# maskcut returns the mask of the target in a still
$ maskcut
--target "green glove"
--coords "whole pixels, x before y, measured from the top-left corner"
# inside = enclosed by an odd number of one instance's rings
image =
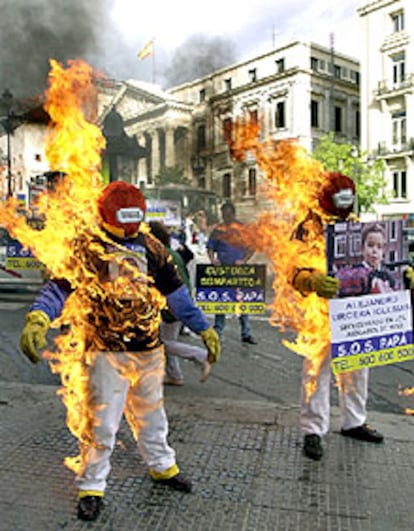
[[[331,298],[335,296],[339,290],[340,284],[340,280],[314,271],[302,270],[296,276],[294,280],[294,287],[304,294],[307,294],[315,291],[318,296],[326,298]]]
[[[46,336],[50,323],[50,318],[42,311],[36,310],[26,314],[26,323],[20,339],[20,344],[22,352],[29,358],[32,363],[39,363],[40,361],[39,350],[45,347],[47,343]]]
[[[211,364],[215,363],[219,360],[221,352],[221,347],[220,338],[218,334],[214,328],[211,327],[199,333],[208,351],[208,362]]]

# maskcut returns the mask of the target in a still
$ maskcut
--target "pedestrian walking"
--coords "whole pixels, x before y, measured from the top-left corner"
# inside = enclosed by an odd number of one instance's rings
[[[242,224],[236,218],[236,210],[233,202],[226,202],[221,206],[222,223],[218,224],[212,231],[207,243],[207,252],[210,260],[213,265],[238,265],[247,263],[249,259],[253,256],[254,250],[246,248],[244,245],[240,244]],[[248,344],[258,344],[252,335],[249,314],[241,314],[239,318],[241,329],[241,342]],[[216,314],[215,318],[214,326],[220,337],[225,326],[226,314]]]
[[[208,360],[208,351],[199,347],[178,341],[178,337],[183,323],[176,318],[169,308],[162,310],[162,321],[160,327],[160,336],[165,348],[166,364],[165,384],[180,386],[184,384],[184,378],[180,363],[179,358],[188,359],[200,365],[201,371],[200,381],[205,382],[210,374],[211,366]],[[149,224],[152,232],[165,246],[167,250],[171,255],[176,266],[181,279],[188,289],[189,293],[193,293],[189,274],[183,259],[179,251],[171,249],[171,238],[167,227],[162,222],[154,221]]]

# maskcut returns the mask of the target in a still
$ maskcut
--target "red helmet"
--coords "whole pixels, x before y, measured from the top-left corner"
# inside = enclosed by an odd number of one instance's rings
[[[353,209],[356,190],[354,182],[351,178],[340,173],[332,172],[328,175],[328,180],[321,191],[319,199],[319,204],[323,211],[329,214],[333,215],[342,219],[346,219]]]
[[[103,222],[104,228],[113,234],[119,237],[129,237],[133,236],[138,232],[140,223],[144,219],[146,208],[145,197],[139,189],[133,185],[122,181],[114,181],[105,187],[98,201],[98,210]]]

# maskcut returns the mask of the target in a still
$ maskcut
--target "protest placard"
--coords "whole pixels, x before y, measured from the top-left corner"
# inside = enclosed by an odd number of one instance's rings
[[[265,297],[266,275],[266,266],[262,264],[224,265],[216,266],[208,264],[197,264],[195,285],[196,291],[195,300],[198,307],[205,313],[220,314],[263,314],[266,310]]]

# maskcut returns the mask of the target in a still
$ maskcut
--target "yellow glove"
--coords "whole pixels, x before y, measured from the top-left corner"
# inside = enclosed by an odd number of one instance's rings
[[[215,363],[219,360],[221,352],[221,345],[219,335],[213,327],[211,327],[199,333],[208,351],[208,362],[211,364]]]
[[[305,295],[311,292],[316,292],[318,296],[326,298],[331,298],[335,296],[339,290],[340,284],[340,280],[317,272],[307,270],[303,270],[298,273],[294,279],[294,287]]]
[[[404,279],[407,281],[408,285],[408,289],[414,289],[414,269],[412,266],[408,266],[404,272]]]
[[[42,311],[36,310],[26,314],[26,323],[20,339],[20,344],[22,352],[29,358],[32,363],[40,363],[40,357],[38,351],[47,345],[46,336],[50,323],[50,318]]]

